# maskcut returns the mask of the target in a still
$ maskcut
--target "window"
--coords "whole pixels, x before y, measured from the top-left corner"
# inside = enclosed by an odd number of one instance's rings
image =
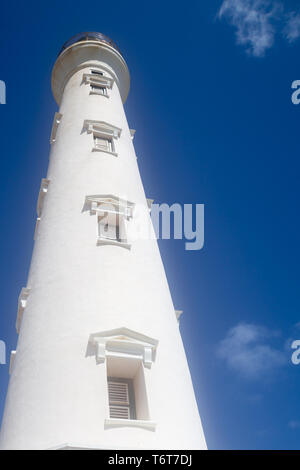
[[[135,405],[133,384],[131,379],[108,377],[108,385],[109,407],[109,414],[110,418],[123,419],[136,419]]]
[[[111,242],[115,242],[121,244],[126,241],[125,229],[123,217],[118,213],[118,208],[114,204],[110,203],[103,203],[98,206],[98,243]]]
[[[127,354],[127,357],[123,357],[121,352],[119,356],[111,354],[110,350],[111,346],[108,344],[106,364],[107,372],[108,396],[108,416],[110,420],[123,420],[134,421],[133,424],[138,425],[137,421],[150,423],[149,405],[147,392],[144,367],[141,359]]]
[[[111,77],[107,76],[105,76],[103,72],[94,70],[93,70],[89,73],[84,73],[83,75],[83,79],[82,83],[90,85],[90,94],[99,94],[108,98],[109,98],[109,95],[108,90],[111,90],[113,86],[114,81]]]
[[[117,215],[113,216],[106,213],[98,217],[98,229],[99,233],[98,234],[99,240],[116,241],[122,243],[120,223],[120,217]]]
[[[110,153],[112,155],[117,156],[115,145],[115,141],[120,138],[121,134],[121,129],[102,121],[85,120],[83,126],[83,131],[93,135],[94,145],[91,151],[97,151]]]
[[[91,73],[97,75],[103,76],[105,74],[101,71],[95,70],[91,70]]]
[[[128,224],[133,216],[134,203],[120,199],[112,195],[96,195],[92,196],[87,196],[85,201],[84,210],[89,210],[91,215],[97,215],[97,221],[98,234],[97,238],[97,245],[117,245],[125,248],[130,249],[131,245],[128,239]]]
[[[88,346],[89,356],[95,355],[97,366],[106,363],[107,395],[108,399],[107,404],[107,417],[105,420],[105,428],[124,426],[138,427],[154,431],[156,427],[156,423],[150,419],[147,385],[151,371],[151,365],[155,360],[158,341],[143,334],[123,327],[111,330],[97,332],[90,335]]]
[[[105,152],[113,152],[113,143],[111,139],[95,135],[94,134],[94,139],[95,149],[101,150]]]
[[[107,88],[104,86],[97,85],[93,84],[91,84],[91,93],[95,94],[104,95],[102,96],[107,96]]]

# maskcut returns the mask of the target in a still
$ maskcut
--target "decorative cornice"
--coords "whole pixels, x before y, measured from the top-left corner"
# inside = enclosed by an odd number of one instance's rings
[[[113,195],[92,195],[86,197],[85,205],[83,210],[89,210],[91,215],[98,213],[103,215],[105,213],[112,213],[124,216],[128,221],[133,215],[133,211],[135,204],[131,202],[117,197]]]
[[[92,133],[97,136],[97,135],[105,137],[119,138],[121,134],[122,130],[119,128],[108,123],[103,121],[89,120],[85,120],[83,126],[83,130],[84,130],[88,133]]]
[[[94,333],[90,335],[89,343],[95,347],[96,362],[99,364],[105,361],[106,356],[115,355],[122,357],[128,357],[128,355],[137,358],[142,359],[145,367],[150,368],[155,359],[157,346],[158,346],[158,340],[144,335],[140,333],[124,327],[116,329]]]

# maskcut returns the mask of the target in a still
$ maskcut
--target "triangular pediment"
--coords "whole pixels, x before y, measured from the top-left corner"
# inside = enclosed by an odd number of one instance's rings
[[[115,138],[116,138],[120,137],[121,133],[121,129],[115,126],[104,121],[89,120],[85,120],[83,126],[83,130],[89,132],[87,133],[102,134],[110,135]]]
[[[158,340],[133,330],[123,327],[104,331],[91,334],[89,339],[90,351],[89,355],[96,354],[96,360],[98,364],[104,362],[106,356],[112,355],[122,357],[128,357],[128,355],[139,360],[143,359],[144,366],[150,368],[152,363],[155,359]]]
[[[101,209],[105,209],[105,207],[109,210],[113,211],[113,212],[122,214],[128,217],[132,217],[132,214],[135,204],[127,200],[123,199],[111,194],[99,195],[92,195],[86,196],[85,202],[83,207],[82,212],[89,210],[93,213],[97,208]]]
[[[116,329],[95,333],[90,336],[90,340],[93,341],[100,339],[102,339],[106,342],[130,342],[134,344],[140,343],[141,345],[155,348],[159,342],[155,339],[147,336],[143,334],[127,328],[122,327]]]
[[[91,195],[86,197],[87,202],[96,202],[100,204],[111,204],[120,205],[128,207],[135,205],[131,202],[111,194],[106,194],[104,195]]]

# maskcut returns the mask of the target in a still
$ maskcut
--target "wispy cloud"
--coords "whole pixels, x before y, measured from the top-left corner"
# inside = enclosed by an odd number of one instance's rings
[[[289,420],[288,426],[289,428],[294,429],[299,429],[300,427],[300,421],[295,420],[291,420],[290,422]]]
[[[247,52],[252,55],[258,57],[264,56],[267,50],[273,46],[276,34],[279,30],[285,38],[290,42],[295,41],[300,35],[300,14],[286,11],[282,2],[278,0],[223,0],[223,1],[218,13],[218,17],[226,19],[236,30],[237,43],[246,47]]]
[[[274,347],[270,344],[272,339],[278,336],[278,332],[272,331],[258,325],[252,324],[240,323],[229,330],[225,337],[219,344],[217,348],[217,356],[226,363],[229,368],[245,379],[256,380],[265,377],[279,367],[283,365],[287,362],[284,352]]]
[[[236,29],[237,43],[246,46],[248,51],[255,56],[263,56],[266,50],[270,48],[274,44],[275,29],[272,23],[277,12],[278,8],[277,3],[274,5],[268,1],[262,0],[224,0],[219,11],[219,18],[225,17]]]
[[[286,25],[283,31],[283,32],[287,39],[290,43],[294,42],[300,35],[300,14],[296,14],[295,12],[288,14],[288,17]]]

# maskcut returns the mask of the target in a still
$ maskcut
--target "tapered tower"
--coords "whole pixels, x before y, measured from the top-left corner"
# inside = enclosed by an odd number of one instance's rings
[[[49,449],[53,448],[112,449],[201,449],[206,447],[187,362],[163,266],[155,237],[134,236],[145,222],[150,224],[149,203],[144,194],[133,143],[134,132],[129,129],[123,106],[128,94],[130,79],[127,66],[118,48],[111,40],[99,33],[82,33],[65,44],[53,67],[52,88],[59,110],[54,116],[48,174],[42,181],[38,200],[34,250],[27,284],[20,293],[17,321],[18,345],[11,359],[11,374],[1,432],[0,449]]]

